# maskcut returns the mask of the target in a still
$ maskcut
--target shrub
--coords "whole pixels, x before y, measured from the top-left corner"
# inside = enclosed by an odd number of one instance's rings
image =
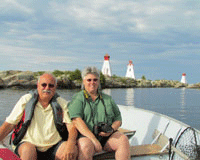
[[[42,75],[46,72],[44,71],[37,71],[39,72],[34,72],[34,77],[37,78],[37,77]]]
[[[100,74],[100,83],[102,88],[105,88],[105,81],[106,83],[105,77],[102,73],[101,71]]]
[[[74,80],[82,80],[81,73],[82,72],[78,69],[74,70],[76,71],[68,71],[64,73],[69,75],[69,80],[73,81]]]
[[[146,77],[143,75],[141,78],[142,80],[146,80]]]
[[[63,71],[55,70],[54,70],[52,74],[56,77],[63,75],[65,73]]]
[[[112,78],[115,78],[113,79],[118,78],[120,77],[114,74],[113,76],[112,74]]]

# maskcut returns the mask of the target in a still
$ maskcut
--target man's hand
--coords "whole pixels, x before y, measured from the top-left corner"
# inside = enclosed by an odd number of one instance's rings
[[[59,159],[64,160],[75,160],[77,156],[77,147],[75,143],[75,142],[70,141],[66,141],[64,142],[63,142],[59,148],[57,153],[56,154],[57,157],[59,157]]]
[[[102,151],[102,147],[100,142],[95,138],[91,140],[93,143],[95,147],[95,151],[97,152],[101,152]]]
[[[101,132],[100,131],[99,136],[106,137],[110,136],[113,132],[105,133],[106,132]]]
[[[5,122],[1,125],[3,126],[0,126],[0,141],[1,141],[14,129],[15,125],[11,124],[7,123],[9,122]]]
[[[64,142],[63,142],[59,148],[61,148],[61,152],[57,152],[60,154],[59,156],[61,160],[75,160],[78,154],[78,150],[76,144],[77,131],[74,125],[72,124],[74,123],[68,123],[70,124],[66,124],[66,126],[68,130],[68,140]]]

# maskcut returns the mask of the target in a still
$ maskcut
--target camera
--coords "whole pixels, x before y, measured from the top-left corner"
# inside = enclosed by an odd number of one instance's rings
[[[110,124],[109,126],[108,124],[103,122],[99,122],[98,124],[94,126],[94,134],[97,135],[101,132],[109,133],[113,132],[113,129]]]

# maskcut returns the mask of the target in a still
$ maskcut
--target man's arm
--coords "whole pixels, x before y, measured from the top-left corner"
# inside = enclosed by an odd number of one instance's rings
[[[89,138],[93,143],[95,147],[95,151],[97,152],[101,152],[102,151],[102,147],[100,143],[95,136],[89,129],[83,120],[79,117],[75,118],[73,118],[73,122],[78,130],[79,130],[80,133],[85,136]]]
[[[112,127],[114,131],[118,130],[122,123],[121,121],[115,121],[114,123],[113,121]]]
[[[119,129],[119,128],[121,125],[122,124],[121,121],[116,121],[112,123],[111,127],[113,128],[113,132],[110,133],[100,132],[99,135],[105,137],[109,136]]]
[[[74,123],[76,127],[82,135],[87,137],[92,140],[92,139],[96,139],[95,135],[91,132],[85,123],[82,119],[83,118],[78,117],[77,118],[73,118],[73,123]]]
[[[78,135],[77,131],[73,123],[70,123],[66,124],[66,125],[68,132],[68,138],[64,152],[64,156],[63,159],[71,160],[75,160],[78,155],[78,151],[76,150],[78,150],[76,144],[77,135]]]
[[[16,126],[7,122],[5,122],[1,125],[3,126],[0,126],[0,141],[2,141],[15,127]]]
[[[56,156],[58,159],[67,160],[75,160],[78,155],[78,150],[76,145],[77,131],[74,125],[71,123],[67,124],[66,122],[66,126],[68,130],[68,140],[62,143],[57,152],[56,151]]]
[[[76,144],[76,141],[78,133],[76,129],[76,128],[73,123],[68,123],[70,124],[66,124],[66,125],[68,132],[68,140],[66,140],[70,143]]]

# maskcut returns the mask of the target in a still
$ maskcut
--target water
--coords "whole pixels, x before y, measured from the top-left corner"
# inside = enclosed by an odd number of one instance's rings
[[[200,90],[194,89],[187,89],[181,88],[183,89],[165,88],[130,88],[128,89],[104,89],[103,91],[108,94],[111,95],[117,104],[124,105],[134,106],[140,108],[146,109],[160,113],[172,117],[185,123],[200,130],[200,99],[199,101],[200,94]],[[0,123],[2,123],[9,114],[15,104],[18,100],[23,94],[27,93],[27,90],[15,90],[7,89],[5,90],[0,90]],[[58,90],[58,92],[64,99],[70,100],[75,93],[80,90]]]

